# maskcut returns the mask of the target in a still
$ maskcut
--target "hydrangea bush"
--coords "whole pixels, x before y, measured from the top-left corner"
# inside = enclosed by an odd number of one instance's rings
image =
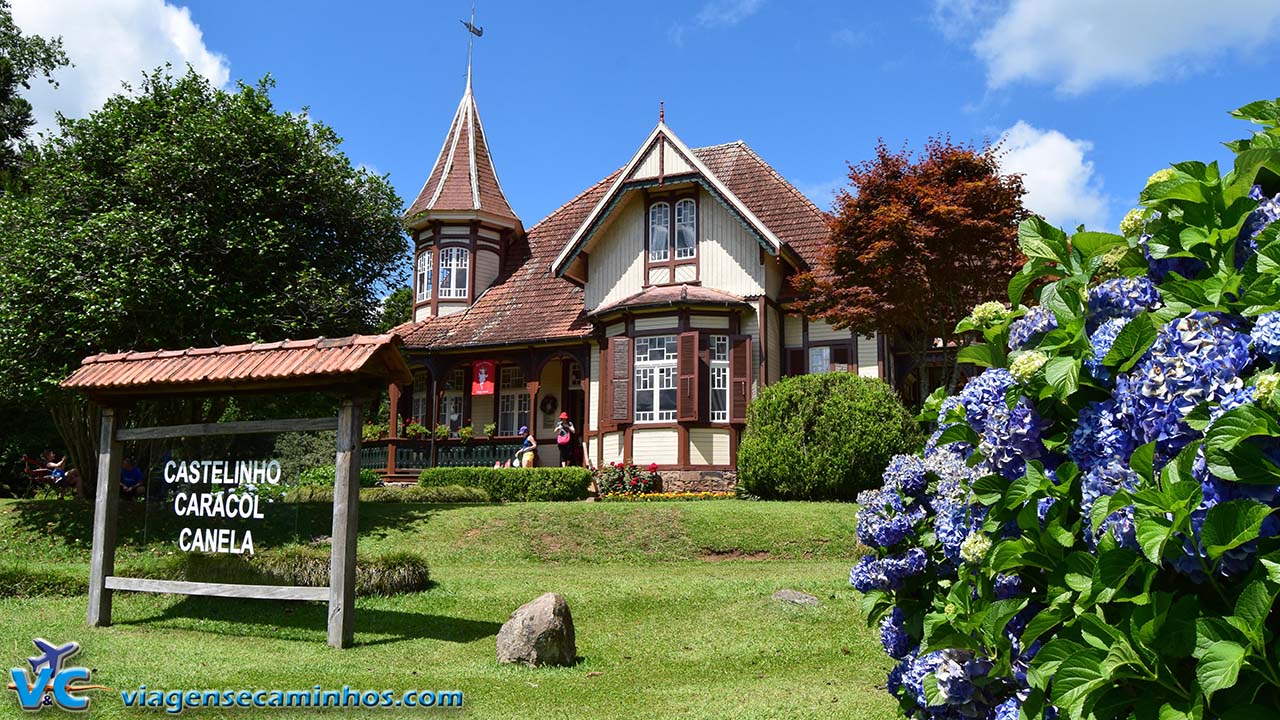
[[[1009,284],[1009,308],[981,306],[958,329],[982,336],[959,359],[987,368],[951,398],[934,393],[921,416],[937,425],[920,456],[897,456],[884,472],[883,488],[862,493],[856,531],[873,553],[860,559],[850,575],[894,665],[886,683],[905,716],[915,718],[1219,718],[1246,720],[1276,717],[1280,702],[1280,512],[1280,222],[1280,100],[1250,104],[1232,114],[1262,126],[1251,138],[1227,144],[1237,154],[1234,169],[1222,177],[1216,164],[1179,163],[1152,176],[1118,235],[1081,230],[1070,236],[1035,217],[1023,223],[1018,236],[1028,263]]]

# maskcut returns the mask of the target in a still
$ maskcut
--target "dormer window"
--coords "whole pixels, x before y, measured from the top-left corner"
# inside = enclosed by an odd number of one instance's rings
[[[675,207],[675,258],[680,259],[696,258],[697,246],[696,223],[696,202],[689,197],[678,201]]]
[[[698,239],[698,201],[686,191],[674,193],[652,201],[648,206],[646,252],[646,273],[647,285],[663,285],[677,283],[697,283],[699,276],[697,257]]]
[[[419,255],[415,273],[416,287],[416,300],[419,304],[430,300],[432,288],[432,250],[425,250]]]
[[[445,247],[440,250],[439,271],[439,284],[438,295],[440,299],[465,299],[468,295],[468,279],[469,253],[467,249],[462,247]]]
[[[663,262],[668,260],[670,256],[670,205],[666,202],[656,202],[649,207],[649,244],[648,249],[650,262]]]

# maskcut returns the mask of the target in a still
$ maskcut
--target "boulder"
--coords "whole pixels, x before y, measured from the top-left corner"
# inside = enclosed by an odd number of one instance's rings
[[[814,596],[798,591],[790,589],[781,589],[774,593],[773,598],[778,601],[792,604],[817,607],[822,603]]]
[[[496,639],[496,655],[499,663],[522,663],[531,667],[547,665],[570,666],[576,661],[576,646],[573,622],[567,602],[563,596],[557,593],[547,593],[518,608],[501,628]]]

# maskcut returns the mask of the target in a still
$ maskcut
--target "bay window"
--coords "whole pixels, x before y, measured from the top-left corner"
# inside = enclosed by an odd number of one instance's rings
[[[649,221],[648,254],[650,262],[660,262],[669,260],[670,224],[670,205],[665,202],[657,202],[650,206],[649,213]]]
[[[416,301],[420,303],[428,301],[431,297],[432,283],[432,250],[425,250],[419,255],[416,270]]]
[[[692,199],[686,198],[677,202],[675,208],[675,259],[687,259],[695,257],[697,248],[696,227],[696,202]]]
[[[727,335],[712,335],[709,339],[710,396],[709,400],[711,422],[729,422],[729,339]]]
[[[677,338],[673,335],[642,337],[635,339],[634,388],[634,422],[662,422],[675,420],[677,408]]]

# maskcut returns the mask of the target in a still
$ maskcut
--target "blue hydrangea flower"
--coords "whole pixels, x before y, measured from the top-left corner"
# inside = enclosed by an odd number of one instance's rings
[[[927,556],[922,548],[911,548],[901,555],[891,556],[878,560],[869,555],[864,555],[850,571],[850,583],[861,592],[868,592],[872,590],[900,590],[906,579],[923,573],[927,565]]]
[[[1097,465],[1085,473],[1081,483],[1082,497],[1081,509],[1086,542],[1093,548],[1103,532],[1110,531],[1120,545],[1134,550],[1138,550],[1132,505],[1109,514],[1100,528],[1092,528],[1092,511],[1094,504],[1103,498],[1110,497],[1121,489],[1132,492],[1138,490],[1139,476],[1119,460],[1113,459]]]
[[[882,644],[887,654],[892,658],[900,660],[908,656],[913,644],[905,629],[905,616],[901,608],[895,606],[888,615],[882,619],[880,627]]]
[[[923,520],[926,514],[925,508],[918,502],[908,506],[896,490],[888,489],[862,491],[857,498],[860,508],[856,516],[856,531],[859,538],[865,545],[884,549],[894,546],[913,533],[916,524]]]
[[[1259,202],[1258,207],[1247,216],[1236,238],[1234,263],[1237,269],[1241,269],[1250,257],[1257,253],[1258,247],[1256,236],[1280,216],[1280,193],[1274,197],[1267,197],[1263,192],[1261,186],[1255,184],[1251,189],[1249,197]]]
[[[1021,709],[1021,702],[1015,697],[1011,697],[995,708],[993,720],[1019,720]]]
[[[997,599],[1010,599],[1018,596],[1022,594],[1022,582],[1020,576],[1013,574],[999,573],[994,579],[993,583],[995,592]]]
[[[1274,311],[1259,315],[1255,319],[1255,324],[1250,334],[1251,344],[1257,353],[1272,363],[1280,363],[1280,311]]]
[[[1091,288],[1088,292],[1089,329],[1093,331],[1103,322],[1110,319],[1130,319],[1147,310],[1159,307],[1161,301],[1159,293],[1151,279],[1145,276],[1137,277],[1120,277],[1107,280]]]
[[[1058,328],[1057,319],[1049,309],[1042,306],[1037,306],[1029,309],[1023,317],[1010,324],[1008,344],[1010,350],[1026,349],[1031,343],[1032,339]]]
[[[1133,441],[1125,426],[1126,418],[1122,417],[1114,400],[1105,400],[1087,405],[1081,410],[1076,427],[1073,431],[1068,448],[1068,456],[1082,471],[1086,471],[1098,464],[1119,457],[1128,458],[1135,448]]]
[[[926,469],[923,460],[914,455],[896,455],[889,462],[883,474],[884,486],[886,490],[896,490],[906,496],[914,498],[920,496],[927,487]]]
[[[1156,441],[1156,467],[1161,467],[1188,443],[1199,436],[1183,422],[1186,415],[1201,402],[1215,402],[1243,386],[1241,374],[1250,362],[1249,337],[1235,330],[1217,314],[1197,311],[1171,321],[1160,329],[1153,345],[1130,373],[1117,377],[1114,395],[1118,415],[1123,416],[1134,447]]]
[[[983,469],[999,474],[1009,480],[1017,479],[1025,473],[1026,462],[1039,459],[1047,453],[1040,436],[1043,424],[1039,415],[1029,401],[1024,396],[1010,409],[1003,399],[985,412],[985,422],[980,437],[979,448],[984,458],[982,465]]]
[[[1120,332],[1129,323],[1129,318],[1109,318],[1101,323],[1089,337],[1092,350],[1092,354],[1084,359],[1083,365],[1095,379],[1105,382],[1111,380],[1111,370],[1101,363],[1108,354]]]

